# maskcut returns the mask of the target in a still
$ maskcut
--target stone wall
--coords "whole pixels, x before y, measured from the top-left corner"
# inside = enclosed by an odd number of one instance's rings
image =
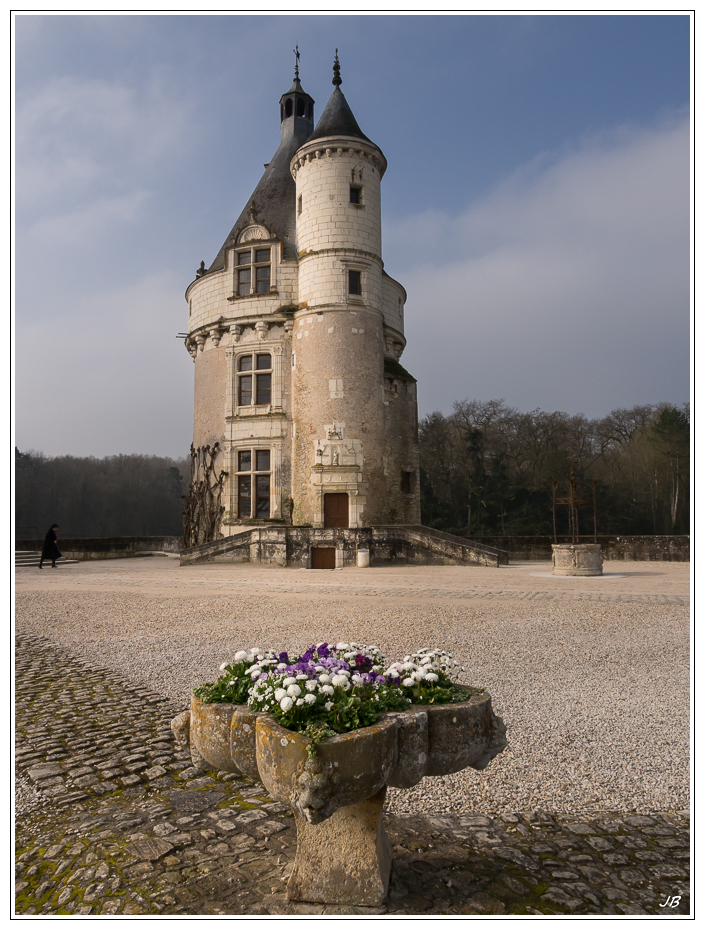
[[[89,560],[108,559],[140,556],[153,552],[168,552],[179,553],[183,546],[182,536],[157,536],[155,537],[109,537],[59,538],[58,545],[63,557],[68,559]],[[15,540],[15,549],[19,551],[37,551],[37,540]],[[41,539],[39,543],[39,551],[42,545]]]
[[[643,561],[690,561],[690,536],[663,536],[651,535],[629,536],[598,536],[597,541],[602,547],[604,560]],[[550,560],[552,556],[551,546],[553,542],[553,536],[483,536],[472,538],[479,542],[508,551],[512,560]],[[557,543],[569,543],[573,540],[567,536],[558,536]],[[581,536],[581,542],[592,543],[595,538],[591,535]]]

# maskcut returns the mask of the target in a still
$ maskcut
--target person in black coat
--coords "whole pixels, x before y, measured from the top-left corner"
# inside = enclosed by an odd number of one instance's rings
[[[56,531],[58,528],[58,524],[53,524],[45,536],[39,566],[41,570],[43,567],[42,562],[46,560],[51,560],[52,569],[56,567],[56,559],[61,557],[61,553],[58,549],[56,542],[58,537]]]

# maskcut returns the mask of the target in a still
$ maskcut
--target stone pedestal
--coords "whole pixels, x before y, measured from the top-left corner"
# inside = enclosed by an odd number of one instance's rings
[[[287,886],[288,900],[328,904],[378,906],[384,902],[388,890],[392,859],[391,845],[384,829],[382,815],[386,786],[366,801],[338,809],[330,818],[316,825],[310,824],[295,811],[297,834],[297,847],[294,868]]]
[[[603,574],[603,560],[600,544],[552,544],[553,554],[552,558],[553,564],[552,574],[558,576],[594,576]]]
[[[193,695],[190,713],[181,714],[171,723],[175,734],[184,744],[188,738],[195,764],[243,774],[261,780],[272,797],[288,805],[294,813],[297,830],[297,853],[287,892],[290,900],[325,904],[380,906],[387,896],[392,859],[391,848],[381,819],[386,786],[412,787],[424,777],[451,774],[467,767],[481,769],[506,746],[504,723],[493,713],[489,694],[468,688],[468,700],[459,704],[415,706],[401,712],[383,714],[375,724],[324,739],[314,747],[305,735],[286,729],[265,712],[254,712],[247,705],[204,704]]]

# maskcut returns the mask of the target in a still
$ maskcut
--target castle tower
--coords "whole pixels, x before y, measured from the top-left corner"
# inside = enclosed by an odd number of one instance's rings
[[[354,528],[382,523],[420,523],[415,380],[398,363],[405,344],[403,332],[404,289],[384,272],[381,249],[380,182],[388,164],[381,150],[363,134],[340,88],[340,70],[336,52],[332,96],[314,129],[312,98],[301,88],[297,65],[293,86],[280,99],[281,144],[210,268],[202,266],[186,293],[189,306],[187,347],[195,362],[194,439],[195,470],[188,507],[196,514],[190,545],[239,532],[245,526],[280,523]]]

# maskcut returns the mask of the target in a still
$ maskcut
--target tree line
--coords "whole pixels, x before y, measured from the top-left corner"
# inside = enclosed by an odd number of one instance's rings
[[[483,402],[466,400],[454,403],[450,416],[436,411],[419,422],[422,522],[431,527],[462,536],[553,535],[553,495],[556,481],[558,499],[566,497],[572,462],[583,504],[580,509],[580,534],[589,535],[593,530],[593,485],[597,507],[597,533],[606,535],[685,534],[689,532],[690,450],[690,422],[688,405],[644,405],[614,410],[601,420],[538,409],[524,414],[498,400]],[[569,535],[568,508],[559,505],[556,509],[558,535]]]
[[[483,402],[466,400],[454,403],[451,415],[434,412],[419,422],[422,523],[461,536],[549,535],[553,534],[553,488],[558,481],[558,497],[565,497],[572,462],[584,502],[580,510],[580,532],[585,535],[592,533],[592,489],[594,481],[599,535],[684,534],[689,532],[690,480],[690,423],[688,406],[644,405],[614,410],[601,420],[539,410],[522,413],[498,400]],[[16,528],[20,539],[29,527],[38,526],[41,536],[54,521],[64,536],[181,536],[191,468],[190,460],[144,455],[117,455],[104,458],[67,456],[49,457],[34,451],[15,450]],[[558,535],[569,535],[568,508],[560,505],[556,511]]]
[[[50,457],[34,451],[21,452],[15,449],[15,517],[17,538],[25,538],[29,527],[38,527],[41,537],[53,522],[59,524],[60,536],[181,536],[183,532],[182,515],[189,482],[190,460],[146,455],[116,455],[103,458],[66,456]]]

